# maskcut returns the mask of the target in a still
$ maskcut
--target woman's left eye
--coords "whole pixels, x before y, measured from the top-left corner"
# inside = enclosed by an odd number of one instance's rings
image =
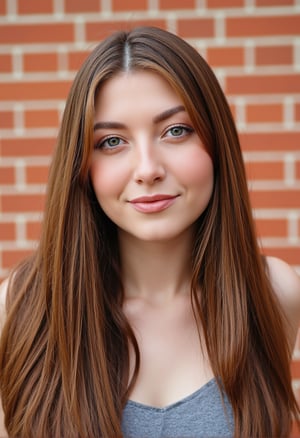
[[[193,130],[193,129],[189,127],[180,125],[175,125],[177,126],[173,126],[167,130],[165,135],[168,137],[174,137],[172,138],[178,137],[182,137],[194,131]]]

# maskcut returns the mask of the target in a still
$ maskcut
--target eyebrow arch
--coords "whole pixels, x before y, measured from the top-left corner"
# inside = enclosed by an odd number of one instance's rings
[[[126,125],[123,124],[118,122],[111,122],[107,121],[109,122],[98,122],[94,124],[94,131],[100,129],[126,129]]]
[[[153,123],[157,124],[169,118],[175,114],[179,112],[186,111],[184,105],[180,105],[173,108],[171,108],[154,117],[153,119]],[[107,121],[105,122],[98,122],[94,124],[94,131],[100,129],[126,129],[126,125],[123,124],[123,123]]]
[[[182,105],[180,105],[173,108],[171,108],[154,117],[153,122],[156,123],[160,123],[160,122],[165,120],[178,113],[179,112],[185,111],[185,107]]]

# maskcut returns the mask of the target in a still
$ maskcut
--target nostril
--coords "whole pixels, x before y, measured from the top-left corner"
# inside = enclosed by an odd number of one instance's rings
[[[142,183],[152,184],[161,180],[165,178],[166,172],[164,166],[158,163],[153,161],[147,160],[147,162],[139,163],[139,164],[136,168],[134,173],[134,177],[135,181],[141,184]]]

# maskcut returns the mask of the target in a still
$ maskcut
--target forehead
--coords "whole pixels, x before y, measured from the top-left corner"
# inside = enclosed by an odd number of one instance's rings
[[[135,108],[148,108],[149,110],[164,110],[166,106],[178,105],[183,103],[181,98],[166,79],[157,73],[150,71],[135,71],[131,72],[122,72],[104,82],[99,88],[98,92],[95,99],[95,116],[109,113],[111,111],[122,112],[127,106],[128,110]]]

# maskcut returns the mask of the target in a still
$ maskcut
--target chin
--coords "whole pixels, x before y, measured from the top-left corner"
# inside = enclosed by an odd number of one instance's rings
[[[128,230],[120,230],[120,236],[125,235],[129,237],[138,241],[158,243],[166,243],[170,241],[175,240],[184,236],[186,237],[188,234],[193,233],[194,226],[192,226],[183,229],[173,228],[169,226],[165,226],[160,229],[157,226],[147,230],[142,230],[133,232]]]

